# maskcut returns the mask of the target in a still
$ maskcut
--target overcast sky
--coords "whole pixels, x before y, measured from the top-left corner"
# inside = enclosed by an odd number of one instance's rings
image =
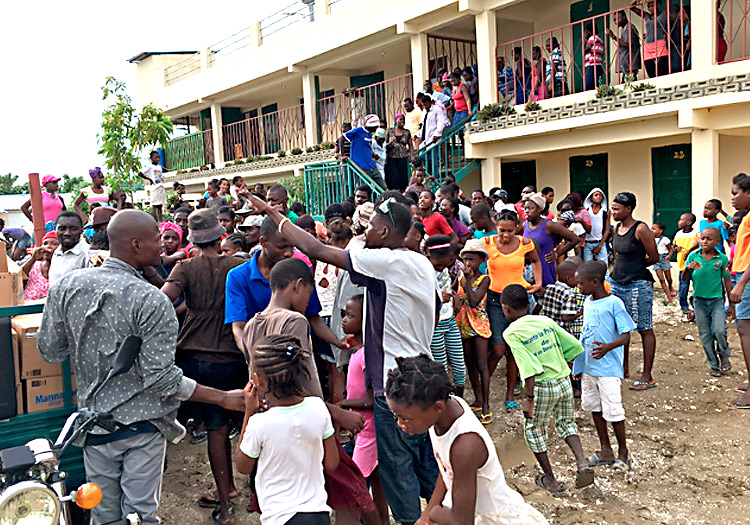
[[[98,152],[97,137],[103,105],[100,88],[106,76],[111,75],[127,83],[129,96],[138,104],[136,66],[126,60],[144,51],[197,50],[218,41],[242,28],[244,19],[247,25],[280,5],[266,0],[230,1],[225,0],[199,1],[195,0],[165,1],[132,0],[122,3],[81,0],[66,2],[42,0],[37,2],[3,2],[3,27],[0,31],[0,41],[3,57],[3,79],[0,83],[0,99],[3,105],[0,129],[0,174],[11,173],[21,176],[20,183],[31,172],[87,176],[89,167],[105,165]]]

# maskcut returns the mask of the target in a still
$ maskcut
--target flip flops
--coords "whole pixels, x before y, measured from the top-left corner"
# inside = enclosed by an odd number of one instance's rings
[[[633,384],[629,386],[629,390],[636,391],[644,391],[658,387],[655,382],[647,382],[636,380]]]
[[[632,462],[629,458],[626,463],[618,458],[612,465],[611,468],[613,471],[620,472],[626,472],[632,470]]]
[[[481,412],[482,408],[483,407],[477,406],[473,406],[474,405],[470,406],[470,408],[473,413],[477,413]]]
[[[514,410],[520,410],[520,408],[517,402],[515,401],[505,401],[505,412],[508,413],[512,412]]]
[[[750,409],[750,403],[746,402],[742,396],[741,396],[736,399],[730,403],[730,407],[732,408],[739,409]]]
[[[544,474],[536,478],[535,482],[537,486],[548,492],[554,496],[559,496],[563,494],[566,488],[562,485],[556,490],[552,490],[545,486],[544,481]]]
[[[590,467],[605,466],[609,466],[613,464],[615,460],[601,460],[596,453],[588,457],[588,463]]]
[[[593,469],[589,467],[582,469],[577,471],[576,476],[576,482],[575,486],[579,489],[593,484],[595,475]]]
[[[213,508],[219,506],[220,502],[218,496],[216,492],[210,492],[202,496],[197,500],[198,505],[203,508]],[[234,499],[239,496],[239,492],[234,492],[230,495],[230,499]]]
[[[486,414],[481,414],[479,417],[480,422],[484,425],[488,425],[492,423],[494,421],[494,417],[492,413],[491,412]]]

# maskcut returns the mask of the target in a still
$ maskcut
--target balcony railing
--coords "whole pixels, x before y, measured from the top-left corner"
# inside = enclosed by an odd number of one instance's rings
[[[196,53],[187,57],[172,65],[165,67],[164,72],[164,82],[165,86],[169,86],[201,71],[200,55]]]
[[[717,14],[717,41],[716,58],[718,63],[722,63],[746,59],[750,56],[750,34],[748,27],[750,15],[750,0],[728,0],[719,3],[719,8]]]
[[[451,38],[432,35],[427,35],[428,54],[429,64],[429,78],[439,82],[443,79],[438,78],[438,71],[444,69],[449,73],[458,68],[471,67],[477,64],[477,46],[476,41],[456,38]],[[423,86],[419,86],[420,90]]]
[[[414,92],[411,73],[368,85],[363,87],[353,88],[326,98],[317,100],[318,131],[322,141],[336,141],[341,134],[342,125],[349,122],[355,127],[361,125],[365,116],[369,114],[376,114],[383,120],[391,124],[396,114],[403,111],[403,100],[408,97],[412,97]]]
[[[496,51],[499,100],[519,104],[595,89],[600,84],[612,85],[624,82],[628,78],[635,80],[658,77],[690,69],[690,13],[689,0],[673,0],[664,3],[665,7],[658,16],[649,16],[644,5],[643,10],[634,7],[616,10],[498,45]]]
[[[312,22],[314,19],[314,3],[310,1],[297,0],[293,2],[261,20],[261,37],[265,40],[273,36],[278,36],[296,24]]]
[[[174,170],[196,168],[201,166],[213,164],[214,162],[213,139],[212,130],[208,130],[190,134],[170,140],[165,146],[166,166],[168,170]]]
[[[223,132],[224,154],[226,161],[253,156],[274,154],[281,150],[288,151],[294,148],[305,148],[304,106],[300,104],[273,112],[224,125],[222,128]]]

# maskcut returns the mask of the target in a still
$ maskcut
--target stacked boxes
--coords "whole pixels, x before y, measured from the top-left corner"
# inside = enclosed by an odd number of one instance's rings
[[[48,363],[42,359],[37,346],[37,331],[41,323],[42,313],[22,315],[12,318],[12,326],[17,342],[15,355],[17,374],[17,382],[21,384],[17,391],[23,410],[19,402],[19,413],[32,413],[55,408],[61,408],[63,404],[63,387],[62,364]],[[73,376],[72,380],[73,402],[76,402],[77,387]]]

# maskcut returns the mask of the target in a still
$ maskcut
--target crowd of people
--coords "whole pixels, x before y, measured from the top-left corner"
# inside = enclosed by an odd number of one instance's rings
[[[110,411],[120,426],[114,433],[94,429],[83,444],[87,476],[104,489],[104,502],[93,511],[94,523],[109,523],[134,510],[155,524],[166,441],[180,440],[189,426],[191,443],[205,440],[216,488],[195,503],[212,509],[213,523],[233,523],[239,490],[233,470],[249,475],[254,497],[252,507],[265,523],[328,523],[331,510],[339,523],[427,523],[547,523],[543,516],[507,485],[487,426],[518,410],[525,415],[524,437],[542,469],[536,485],[557,496],[571,489],[559,483],[547,453],[550,423],[571,450],[576,489],[593,484],[597,467],[624,473],[634,467],[629,451],[621,387],[630,374],[628,350],[632,331],[640,333],[644,365],[629,389],[642,392],[659,386],[652,374],[656,350],[652,313],[655,280],[663,288],[665,302],[678,301],[687,322],[696,322],[711,376],[724,377],[732,370],[726,325],[727,315],[735,317],[743,351],[750,356],[750,218],[750,177],[739,173],[732,183],[734,214],[728,217],[718,199],[707,201],[700,224],[690,211],[681,215],[674,240],[664,236],[670,226],[636,220],[637,196],[623,191],[611,198],[597,187],[585,195],[573,192],[556,202],[554,189],[526,187],[515,204],[502,187],[466,194],[450,180],[433,193],[416,180],[406,191],[388,190],[377,196],[364,184],[348,200],[328,206],[323,221],[313,219],[299,202],[289,206],[286,188],[275,184],[264,194],[239,185],[231,201],[209,189],[207,200],[224,200],[195,210],[182,206],[160,223],[144,212],[100,206],[93,209],[91,242],[86,243],[82,214],[64,210],[24,264],[30,296],[48,297],[38,343],[45,360],[73,359],[81,406],[93,406],[93,387],[107,371],[117,345],[129,334],[143,339],[138,365],[97,397],[97,409]],[[591,413],[601,447],[586,455],[579,438],[574,409],[578,396],[583,410]],[[492,379],[503,357],[506,377],[501,411],[491,405]],[[732,407],[750,408],[746,385]],[[678,260],[678,290],[670,279],[673,253]],[[607,427],[611,425],[618,447],[613,448]],[[239,432],[239,445],[233,449],[230,439]],[[93,254],[97,241],[108,246]]]

